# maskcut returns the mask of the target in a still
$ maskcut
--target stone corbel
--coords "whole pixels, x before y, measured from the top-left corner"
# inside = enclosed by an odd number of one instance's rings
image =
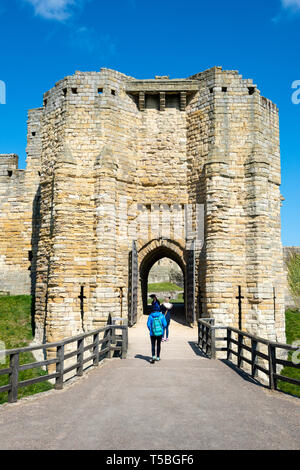
[[[166,96],[165,92],[160,92],[159,96],[160,98],[160,111],[165,111],[166,104],[166,100],[165,96]]]
[[[144,111],[145,109],[145,93],[143,92],[139,92],[139,109],[140,111]]]
[[[185,111],[187,103],[187,93],[185,92],[180,92],[180,111]]]

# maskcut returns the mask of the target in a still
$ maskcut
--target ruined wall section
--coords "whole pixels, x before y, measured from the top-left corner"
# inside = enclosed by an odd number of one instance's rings
[[[38,214],[33,214],[34,201],[39,185],[40,153],[40,142],[39,138],[40,126],[40,110],[31,110],[28,115],[28,128],[27,165],[26,170],[18,170],[18,156],[14,154],[8,155],[0,155],[0,292],[12,294],[10,295],[30,294],[32,290],[31,273],[32,247],[32,235],[36,230],[38,223]],[[36,136],[31,136],[34,131]]]

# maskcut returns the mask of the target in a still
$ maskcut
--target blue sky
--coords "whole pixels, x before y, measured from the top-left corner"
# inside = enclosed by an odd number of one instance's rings
[[[0,40],[1,47],[0,78],[6,85],[6,105],[0,104],[0,153],[18,153],[20,157],[20,167],[25,168],[26,126],[27,110],[42,105],[42,93],[52,87],[56,81],[79,70],[88,71],[108,67],[139,78],[151,78],[155,75],[168,75],[172,78],[185,77],[219,64],[225,69],[239,70],[245,78],[252,78],[264,95],[276,103],[280,109],[282,165],[282,193],[285,199],[282,211],[283,245],[300,245],[300,223],[299,210],[300,194],[299,171],[299,142],[300,104],[292,104],[292,83],[300,78],[299,62],[300,26],[300,0],[254,0],[250,2],[234,0],[220,1],[182,0],[117,0],[113,2],[98,0],[0,0]]]

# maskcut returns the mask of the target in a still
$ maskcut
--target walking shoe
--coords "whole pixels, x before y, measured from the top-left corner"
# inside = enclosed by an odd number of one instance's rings
[[[160,361],[160,358],[158,357],[157,356],[156,361]]]
[[[151,358],[150,361],[151,364],[154,364],[155,362],[155,358]]]

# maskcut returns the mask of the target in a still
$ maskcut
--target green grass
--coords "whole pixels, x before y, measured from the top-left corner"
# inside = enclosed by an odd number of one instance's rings
[[[183,294],[178,294],[176,297],[176,292],[184,291],[182,290],[184,289],[175,284],[168,282],[164,282],[162,283],[152,283],[148,284],[148,293],[155,292],[159,293],[160,292],[170,292],[174,293],[172,296],[171,302],[174,303],[183,303]],[[164,302],[164,298],[162,297],[157,297],[160,302],[160,303]],[[150,305],[152,301],[152,300],[148,298],[148,305]]]
[[[11,349],[28,346],[33,338],[31,326],[31,296],[6,296],[0,298],[0,341],[4,342],[6,349]],[[44,382],[25,387],[20,388],[18,396],[20,398],[44,391],[52,389],[52,385],[48,382]],[[19,380],[25,380],[45,375],[48,373],[40,368],[30,370],[22,371],[19,375]],[[20,355],[20,365],[37,361],[31,353],[24,353]],[[8,384],[8,375],[0,376],[0,386]],[[0,393],[0,404],[7,402],[7,393]],[[9,367],[9,359],[7,356],[5,364],[0,364],[0,369]]]
[[[172,303],[184,303],[183,293],[179,293],[181,294],[178,294],[176,298],[172,299]]]
[[[295,341],[300,340],[300,312],[294,312],[289,309],[286,313],[286,327],[287,343],[291,344]],[[278,381],[278,388],[283,391],[300,397],[300,387],[286,382]],[[299,380],[300,380],[300,369],[296,369],[291,367],[286,367],[282,370],[281,375]],[[291,354],[289,354],[289,360],[291,360]]]
[[[148,284],[148,292],[172,292],[181,291],[184,289],[177,285],[169,282],[165,282],[163,283],[156,283]]]

